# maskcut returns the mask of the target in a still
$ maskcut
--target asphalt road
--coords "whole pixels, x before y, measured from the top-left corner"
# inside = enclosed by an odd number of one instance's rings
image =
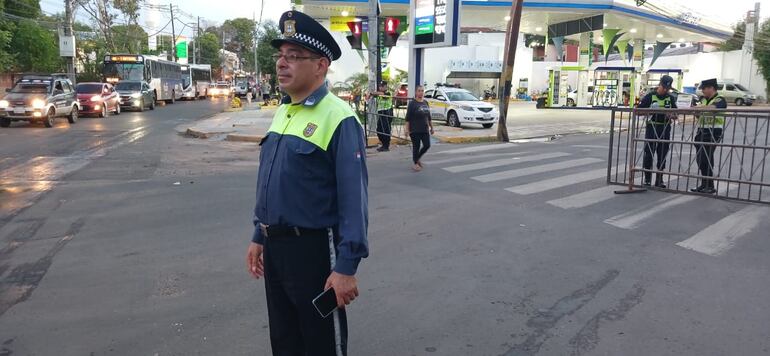
[[[769,207],[651,191],[634,195],[615,195],[605,184],[607,135],[568,136],[552,142],[477,146],[436,145],[425,158],[426,171],[411,173],[408,147],[370,155],[370,257],[362,262],[358,276],[362,296],[349,308],[350,355],[756,355],[769,353],[770,283]],[[28,155],[1,162],[6,206],[0,234],[0,355],[269,355],[269,345],[263,284],[248,277],[243,256],[250,236],[257,151],[256,145],[198,140],[178,136],[175,127],[221,109],[221,105],[199,102],[176,104],[145,114],[125,114],[105,120],[84,119],[70,129],[17,128],[0,131],[1,147]],[[9,168],[30,167],[32,188],[23,192],[21,179]],[[33,169],[38,162],[66,169]],[[105,138],[91,137],[101,124]]]

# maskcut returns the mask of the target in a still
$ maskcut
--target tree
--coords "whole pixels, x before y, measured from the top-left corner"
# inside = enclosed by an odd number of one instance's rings
[[[766,82],[766,98],[770,99],[770,73],[770,20],[766,20],[761,26],[759,31],[755,38],[753,57],[754,56],[758,63],[759,71],[765,80]]]
[[[148,43],[147,41],[148,35],[143,28],[134,24],[129,25],[116,25],[112,27],[114,43],[116,52],[129,53],[146,53],[148,50]]]
[[[196,45],[199,52],[198,63],[204,63],[211,64],[212,68],[212,74],[215,78],[219,76],[221,69],[221,60],[219,51],[221,47],[219,38],[213,33],[209,32],[200,34]]]
[[[12,35],[14,28],[13,24],[9,21],[7,21],[0,17],[0,68],[10,68],[13,66],[15,59],[10,49]],[[4,4],[4,0],[0,0],[0,13],[3,13],[5,10]]]
[[[41,14],[41,10],[39,0],[14,0],[5,2],[4,11],[9,14],[14,16],[18,16],[30,19],[36,19]]]
[[[745,21],[741,21],[732,27],[734,32],[732,37],[728,40],[721,43],[719,47],[721,51],[729,51],[738,50],[742,49],[744,43],[745,35],[746,25]]]
[[[14,53],[17,62],[16,66],[18,70],[23,71],[46,72],[60,71],[62,62],[59,56],[58,49],[54,35],[49,31],[43,28],[35,22],[30,20],[25,20],[19,22],[11,40],[11,48],[19,52]]]
[[[275,62],[271,56],[278,51],[269,43],[273,40],[281,37],[278,25],[274,22],[268,21],[261,26],[259,33],[259,38],[257,51],[257,55],[260,71],[264,75],[269,74],[271,78],[271,86],[276,88],[276,77]]]
[[[225,33],[226,42],[225,47],[226,50],[236,53],[240,59],[242,59],[246,65],[246,68],[253,68],[254,33],[256,28],[254,21],[246,18],[237,18],[235,19],[225,21],[222,27]]]
[[[140,8],[140,1],[136,0],[113,0],[113,7],[121,12],[127,20],[127,24],[132,25],[138,25],[139,12]]]

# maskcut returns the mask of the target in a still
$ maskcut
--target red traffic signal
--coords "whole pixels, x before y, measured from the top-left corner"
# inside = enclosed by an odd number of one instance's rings
[[[358,21],[350,21],[352,22],[347,22],[347,25],[351,32],[353,36],[358,37],[360,37],[362,33],[362,22]]]
[[[392,35],[397,33],[398,27],[400,23],[400,20],[396,18],[392,17],[387,17],[385,23],[385,32],[388,34]]]

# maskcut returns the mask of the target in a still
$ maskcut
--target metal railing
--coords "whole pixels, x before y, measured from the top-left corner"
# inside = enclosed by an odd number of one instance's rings
[[[625,192],[642,191],[647,188],[684,193],[693,193],[691,189],[704,185],[712,185],[715,191],[711,196],[719,198],[770,204],[770,109],[723,109],[692,108],[685,109],[616,109],[612,111],[607,179],[607,183],[628,186]],[[708,135],[719,133],[713,123],[724,119],[724,123],[721,129],[721,139],[710,140]],[[664,186],[645,186],[645,173],[653,183],[659,175]],[[660,162],[658,155],[666,158]],[[708,169],[714,172],[708,176]],[[644,162],[645,154],[649,158]]]
[[[394,97],[384,97],[394,101],[392,108],[388,113],[378,111],[376,106],[370,106],[367,100],[362,99],[357,103],[352,100],[348,102],[357,114],[363,125],[367,138],[375,138],[379,135],[390,136],[392,140],[396,140],[402,143],[403,141],[410,142],[410,138],[405,135],[405,120],[407,103],[412,98]],[[383,129],[383,125],[389,125],[390,129],[390,133]]]

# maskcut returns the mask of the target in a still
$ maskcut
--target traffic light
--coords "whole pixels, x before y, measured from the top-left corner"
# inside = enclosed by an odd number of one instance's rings
[[[353,49],[360,50],[362,49],[362,22],[358,21],[352,21],[347,23],[352,35],[347,36],[347,39]]]
[[[392,17],[388,17],[385,19],[384,30],[384,46],[388,47],[392,47],[396,45],[400,33],[398,30],[400,22],[399,18]]]

